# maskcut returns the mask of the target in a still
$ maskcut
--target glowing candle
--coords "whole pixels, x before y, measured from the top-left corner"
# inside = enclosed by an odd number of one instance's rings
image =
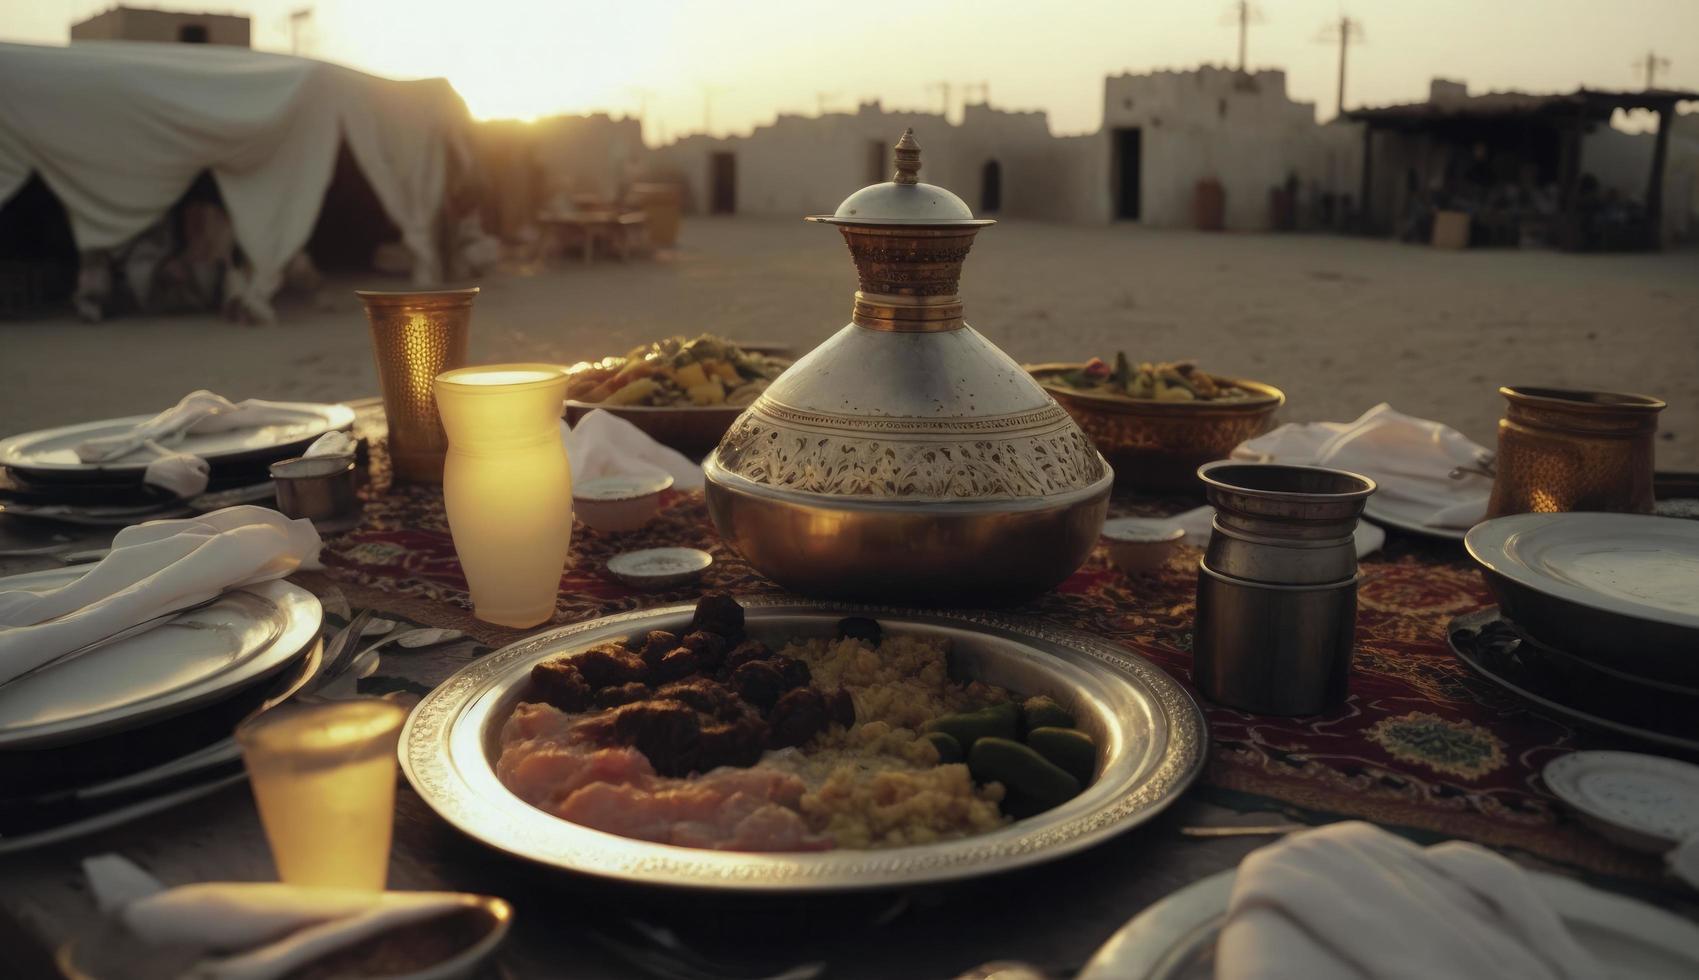
[[[550,619],[570,546],[572,520],[570,471],[559,431],[567,377],[561,367],[543,364],[510,364],[459,369],[439,375],[435,381],[436,399],[449,442],[444,478],[444,502],[455,546],[470,589],[476,617],[489,622],[523,629]]]
[[[292,885],[383,891],[386,885],[393,820],[398,736],[407,711],[382,699],[356,699],[318,704],[292,703],[267,711],[239,727],[237,735],[280,880]]]

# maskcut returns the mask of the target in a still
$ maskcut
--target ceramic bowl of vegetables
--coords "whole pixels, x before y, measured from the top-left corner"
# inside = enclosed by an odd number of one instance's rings
[[[1191,362],[1135,363],[1119,352],[1111,363],[1099,358],[1079,362],[1027,365],[1028,372],[1065,408],[1115,469],[1117,485],[1140,490],[1202,492],[1194,472],[1200,464],[1227,457],[1239,443],[1267,432],[1286,397],[1279,389],[1261,382],[1208,374]]]
[[[575,364],[568,369],[566,419],[573,425],[591,410],[602,409],[626,419],[658,441],[698,460],[714,448],[735,419],[791,364],[788,360],[744,349],[726,339],[706,334],[689,341],[679,336],[637,347],[624,355]]]

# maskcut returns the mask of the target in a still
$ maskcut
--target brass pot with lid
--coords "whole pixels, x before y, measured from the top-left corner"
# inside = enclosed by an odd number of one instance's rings
[[[1070,417],[1018,364],[964,322],[958,287],[961,268],[978,230],[995,222],[976,218],[959,196],[918,180],[921,152],[910,130],[897,142],[895,179],[851,194],[834,213],[806,219],[839,227],[859,272],[851,323],[789,368],[742,414],[704,463],[709,507],[718,529],[756,569],[792,591],[829,597],[921,604],[985,604],[1023,598],[1052,588],[1077,569],[1099,537],[1113,480],[1112,470]]]

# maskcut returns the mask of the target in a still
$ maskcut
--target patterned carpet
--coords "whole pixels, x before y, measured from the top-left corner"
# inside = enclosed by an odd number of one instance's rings
[[[1448,620],[1491,601],[1457,546],[1408,541],[1394,536],[1387,552],[1365,560],[1359,598],[1358,639],[1349,700],[1327,715],[1295,719],[1252,715],[1203,702],[1213,737],[1204,790],[1247,806],[1276,806],[1317,815],[1359,817],[1436,836],[1464,838],[1599,872],[1642,879],[1659,874],[1656,861],[1611,845],[1573,821],[1541,784],[1537,773],[1551,758],[1579,748],[1632,747],[1551,720],[1473,676],[1450,652],[1445,637]],[[374,453],[374,482],[362,527],[326,542],[327,575],[354,603],[434,625],[462,628],[495,647],[525,634],[475,621],[444,516],[439,490],[422,487],[385,488],[380,451]],[[1155,662],[1189,687],[1197,550],[1184,549],[1156,575],[1132,580],[1108,564],[1101,548],[1072,578],[1048,595],[1009,610],[1112,639]],[[635,594],[602,574],[606,559],[622,551],[663,545],[698,547],[713,553],[717,561],[699,587],[746,595],[778,591],[718,540],[700,494],[669,494],[659,518],[641,531],[609,536],[576,527],[572,563],[563,576],[554,621],[562,625],[621,611],[691,600],[699,590]],[[1117,500],[1116,513],[1171,513],[1176,501]]]

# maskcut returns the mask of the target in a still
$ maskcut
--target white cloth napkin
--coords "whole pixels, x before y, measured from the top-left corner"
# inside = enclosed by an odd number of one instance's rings
[[[304,458],[312,458],[324,456],[354,456],[357,450],[357,440],[350,433],[339,430],[332,430],[317,438],[302,454]]]
[[[292,520],[268,508],[243,504],[189,519],[152,521],[122,529],[114,539],[110,553],[86,573],[66,585],[50,590],[0,589],[0,684],[58,657],[165,614],[215,598],[227,589],[283,577],[302,567],[316,568],[321,539],[309,520]]]
[[[149,944],[201,947],[217,955],[203,960],[185,976],[191,980],[262,980],[282,976],[336,949],[386,930],[476,904],[476,895],[439,892],[374,892],[297,887],[268,882],[192,884],[168,890],[144,871],[123,857],[108,854],[86,859],[83,866],[101,911],[120,919],[132,935]]]
[[[210,477],[210,465],[202,458],[189,453],[169,452],[151,461],[144,471],[143,483],[164,490],[179,499],[185,499],[199,495],[206,490]]]
[[[1182,543],[1199,548],[1206,548],[1212,532],[1214,509],[1207,505],[1166,518],[1171,526],[1182,528],[1185,534]],[[1361,558],[1379,549],[1385,543],[1386,531],[1366,521],[1359,521],[1354,531],[1354,541],[1357,557]]]
[[[74,450],[83,462],[103,462],[121,458],[151,444],[154,450],[163,454],[169,446],[180,442],[186,435],[231,431],[268,425],[316,421],[322,418],[317,414],[274,402],[252,399],[237,403],[207,390],[198,390],[187,395],[174,406],[123,433],[91,439],[79,444]]]
[[[574,481],[581,481],[608,476],[671,474],[676,490],[700,490],[705,482],[701,467],[682,454],[659,443],[629,421],[597,408],[588,413],[571,430],[562,422],[562,433]]]
[[[1484,519],[1493,480],[1477,472],[1462,472],[1458,480],[1450,477],[1459,467],[1476,471],[1489,451],[1442,423],[1404,415],[1382,402],[1352,422],[1291,423],[1241,444],[1232,454],[1235,459],[1328,466],[1364,474],[1377,482],[1376,499],[1406,503],[1425,516],[1422,522],[1432,527],[1466,529]]]
[[[1476,845],[1452,841],[1424,849],[1364,822],[1351,821],[1297,834],[1250,854],[1240,865],[1217,951],[1216,977],[1222,980],[1428,980],[1432,978],[1567,978],[1591,980],[1606,975],[1599,964],[1575,939],[1518,866]]]

